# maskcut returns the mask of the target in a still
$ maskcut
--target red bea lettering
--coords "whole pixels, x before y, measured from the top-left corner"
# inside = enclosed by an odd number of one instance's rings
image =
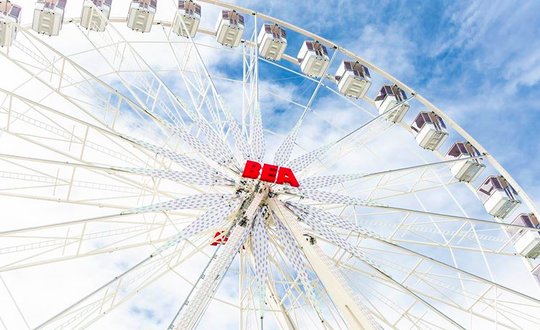
[[[299,187],[299,184],[291,169],[283,167],[279,168],[279,173],[276,182],[278,184],[288,184],[292,186],[293,187]]]
[[[261,168],[261,164],[258,164],[260,163],[249,160],[246,163],[242,176],[246,178],[257,179],[259,176]]]
[[[281,184],[288,184],[293,187],[299,187],[299,184],[293,172],[290,168],[283,167],[279,167],[275,165],[265,164],[260,164],[254,161],[248,160],[246,163],[242,176],[243,178],[258,179],[267,182]]]
[[[275,182],[278,172],[278,166],[266,164],[264,164],[262,168],[262,172],[260,178],[260,180],[268,182]]]

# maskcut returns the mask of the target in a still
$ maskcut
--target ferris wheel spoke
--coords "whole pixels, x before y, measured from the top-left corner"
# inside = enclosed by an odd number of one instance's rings
[[[156,146],[132,139],[109,130],[103,129],[31,101],[19,95],[5,94],[11,97],[9,105],[1,109],[7,112],[8,121],[5,127],[4,131],[38,147],[43,150],[47,150],[76,161],[78,166],[73,165],[70,173],[65,173],[67,183],[72,181],[76,169],[83,168],[94,170],[99,165],[91,165],[101,161],[102,157],[95,157],[102,155],[106,156],[108,160],[116,160],[116,167],[135,166],[146,166],[150,163],[155,167],[166,167],[163,163],[151,159],[151,153],[158,153],[165,154],[182,166],[198,173],[208,173],[209,179],[216,176],[225,177],[217,172],[209,173],[208,167],[203,163]],[[123,173],[111,171],[102,172],[110,175],[109,179],[127,184],[129,189],[156,190],[137,181],[123,177]],[[24,114],[15,111],[17,107],[30,106],[33,112]],[[15,122],[16,119],[34,127],[30,133]],[[54,173],[48,181],[58,181],[58,174],[55,168]],[[58,140],[54,144],[50,142],[51,137],[56,136]],[[73,127],[69,132],[63,126],[69,126],[70,123]],[[36,160],[31,157],[27,157],[26,160]],[[197,175],[189,179],[193,181]],[[24,159],[20,155],[18,159]],[[65,166],[68,162],[62,162]],[[17,156],[11,154],[12,158]],[[158,172],[157,175],[164,172]]]
[[[98,200],[116,199],[118,200],[146,195],[162,194],[166,196],[174,196],[171,192],[162,191],[154,184],[143,183],[124,176],[125,172],[103,171],[92,167],[92,163],[53,147],[33,138],[29,138],[23,135],[9,131],[8,133],[24,143],[28,143],[43,150],[52,151],[61,156],[82,163],[81,166],[60,166],[43,162],[37,167],[31,167],[30,164],[36,164],[35,158],[13,155],[7,155],[3,158],[4,169],[1,176],[6,185],[0,190],[2,194],[15,196],[75,203],[80,203],[86,200],[93,201],[95,205],[105,206],[105,204],[99,204]],[[82,173],[92,173],[94,180],[80,180]],[[102,195],[96,195],[96,191],[101,191]],[[87,139],[85,143],[91,144]]]
[[[399,281],[417,294],[442,305],[447,305],[453,312],[455,318],[463,318],[473,315],[477,320],[484,321],[513,329],[520,329],[538,323],[537,311],[539,306],[523,300],[518,302],[514,299],[510,301],[508,297],[503,298],[503,294],[494,287],[478,288],[478,282],[466,280],[464,285],[453,284],[464,280],[456,276],[443,275],[433,269],[428,269],[424,271],[419,271],[423,265],[415,264],[413,268],[400,267],[395,260],[384,258],[379,252],[375,258],[379,264],[383,265],[388,272],[397,278],[403,278]],[[523,322],[516,324],[511,318],[515,319],[516,315]],[[402,254],[400,264],[405,264]],[[371,250],[365,249],[368,254]]]
[[[234,181],[212,173],[190,172],[183,172],[171,170],[166,170],[139,168],[108,166],[91,165],[71,162],[65,162],[48,159],[43,159],[31,157],[27,157],[14,155],[0,154],[0,160],[9,160],[11,164],[14,161],[25,161],[31,163],[38,163],[49,164],[62,167],[75,168],[99,171],[100,172],[112,172],[137,175],[169,180],[174,182],[181,183],[188,185],[210,185],[208,186],[220,185],[231,186],[234,182]],[[119,180],[119,178],[112,177],[113,180]]]
[[[429,328],[445,329],[445,326],[425,318],[427,314],[418,315],[413,312],[417,303],[418,302],[414,302],[408,306],[397,305],[395,297],[401,293],[381,275],[374,274],[350,264],[342,264],[341,268],[350,272],[352,277],[361,274],[371,281],[363,285],[353,279],[349,279],[363,294],[367,296],[367,300],[374,304],[374,309],[379,309],[383,306],[396,312],[395,316],[388,313],[385,315],[377,314],[377,318],[382,320],[391,327],[395,328],[408,323],[402,322],[406,320],[420,329]],[[482,313],[462,308],[451,299],[446,298],[445,301],[439,297],[411,288],[412,291],[420,295],[423,295],[434,302],[449,305],[453,308],[459,309],[463,312],[474,316],[486,321],[492,322],[494,321]],[[502,322],[498,325],[508,326],[511,329],[520,329]],[[396,293],[389,294],[386,289],[392,290]],[[394,297],[390,300],[388,297]],[[433,291],[437,291],[436,287]]]
[[[55,139],[65,142],[64,151],[71,151],[70,147],[77,145],[100,152],[109,157],[124,161],[129,164],[138,165],[147,163],[148,154],[138,154],[121,143],[126,142],[121,134],[111,129],[97,126],[83,119],[74,117],[61,111],[29,99],[21,95],[0,89],[0,92],[10,99],[8,103],[2,105],[0,114],[6,117],[6,123],[3,129],[7,132],[17,132],[28,135],[33,138],[40,136],[49,139]],[[22,126],[14,125],[18,122],[22,122],[33,127],[31,133]],[[80,158],[85,155],[79,148],[75,154]],[[106,139],[93,144],[93,139],[97,139],[98,137]],[[115,146],[115,151],[108,146]]]
[[[112,71],[113,76],[117,78],[119,82],[141,107],[147,109],[152,113],[160,117],[165,116],[165,121],[171,122],[178,127],[185,127],[188,120],[196,120],[196,114],[183,103],[170,89],[134,46],[127,41],[123,34],[119,32],[113,24],[109,24],[103,33],[94,33],[90,31],[86,31],[79,27],[80,34],[92,45],[95,51]]]
[[[124,272],[111,281],[76,303],[50,319],[36,327],[36,329],[55,329],[59,327],[69,327],[84,328],[111,312],[121,304],[125,302],[156,281],[173,269],[177,268],[184,262],[200,251],[208,243],[206,242],[189,249],[187,244],[181,245],[157,254],[153,254],[128,270]]]
[[[255,15],[254,20],[253,33],[249,41],[244,42],[242,46],[243,82],[242,81],[243,93],[242,127],[249,127],[247,134],[248,134],[251,148],[248,152],[252,158],[258,161],[262,161],[265,155],[266,145],[264,135],[263,123],[259,97],[260,96],[259,87],[259,48],[257,39],[258,35],[258,30],[257,18]]]
[[[232,134],[236,145],[244,158],[249,159],[251,152],[245,136],[238,125],[237,121],[227,107],[222,97],[219,93],[213,78],[201,54],[198,44],[192,38],[188,33],[187,38],[192,50],[197,60],[189,67],[196,72],[196,79],[201,87],[207,86],[203,89],[199,89],[199,94],[205,101],[206,106],[212,120],[218,124],[218,132],[220,137],[227,138],[223,133],[226,128],[223,124],[228,124],[228,129]],[[171,37],[180,38],[171,32],[165,34],[176,58],[174,47],[179,45],[171,43]],[[182,27],[187,30],[184,21],[181,20]],[[202,94],[200,90],[205,90]]]
[[[309,213],[300,216],[300,218],[321,235],[334,244],[342,248],[355,257],[363,261],[373,270],[380,274],[390,282],[397,286],[398,289],[405,293],[410,295],[416,299],[426,307],[451,325],[460,329],[464,329],[462,326],[448,315],[415,293],[409,288],[400,283],[396,280],[372,260],[367,257],[365,253],[354,247],[335,233],[332,229],[320,222],[316,213],[309,212]]]
[[[406,274],[406,280],[401,284],[409,283],[406,287],[413,288],[418,283],[426,280],[433,280],[430,286],[431,290],[438,291],[442,296],[439,300],[443,302],[447,299],[453,302],[454,307],[460,309],[459,301],[450,298],[460,294],[460,290],[465,292],[464,297],[483,303],[485,307],[494,308],[494,300],[497,299],[497,308],[492,311],[496,313],[503,313],[504,305],[513,313],[519,313],[519,306],[525,303],[530,310],[523,312],[523,317],[540,308],[540,300],[509,288],[454,266],[430,257],[406,247],[387,240],[382,237],[357,226],[351,222],[330,213],[312,208],[297,206],[322,223],[332,224],[346,230],[361,232],[363,236],[374,240],[388,248],[383,252],[387,255],[392,254],[392,248],[402,253],[395,253],[397,258],[404,258],[408,255],[414,257],[414,267],[410,270],[401,272]],[[452,287],[444,282],[450,278],[471,285],[478,284],[485,294],[477,295],[472,292],[466,292],[465,288],[454,288],[446,292],[442,292],[444,288]],[[521,298],[523,302],[507,305],[496,296],[484,299],[490,291],[508,294]],[[372,254],[371,259],[385,267],[387,272],[390,268],[400,268],[399,264],[406,264],[393,261],[383,263],[377,254]],[[322,235],[336,243],[337,238],[332,238],[328,235]],[[359,248],[369,255],[370,248]],[[447,270],[446,274],[439,275],[443,268]],[[400,278],[395,273],[393,277]],[[436,267],[438,271],[432,271]],[[383,251],[378,248],[378,252]]]
[[[216,251],[217,256],[214,256],[203,271],[194,287],[174,317],[170,324],[169,329],[188,329],[193,328],[197,325],[205,311],[210,301],[214,296],[236,255],[248,237],[251,232],[252,223],[260,212],[266,213],[259,208],[267,196],[267,191],[262,191],[244,200],[239,210],[234,217],[234,222],[225,234],[228,238],[222,252]]]
[[[176,268],[183,261],[181,257],[184,253],[185,245],[181,248],[180,244],[190,238],[218,225],[239,205],[240,201],[236,200],[224,205],[214,206],[154,251],[151,255],[88,295],[37,327],[39,329],[62,327],[68,326],[73,327],[83,327],[103,316],[141,290],[172,269]],[[197,248],[183,259],[197,252],[201,249]],[[208,244],[207,238],[204,245]]]
[[[30,267],[65,261],[146,246],[154,245],[165,242],[178,232],[178,228],[185,224],[186,220],[182,218],[167,216],[161,217],[159,215],[131,217],[123,215],[104,217],[75,222],[43,226],[0,233],[0,255],[4,258],[0,268],[0,272],[5,272]],[[8,242],[17,241],[17,244]]]
[[[349,132],[345,132],[344,135],[332,142],[319,148],[312,150],[288,162],[287,165],[295,172],[300,172],[307,168],[314,162],[322,157],[331,150],[334,150],[340,147],[354,137],[354,139],[351,143],[358,147],[366,144],[371,140],[383,133],[387,129],[392,126],[392,123],[383,120],[386,115],[404,104],[408,104],[414,97],[398,103],[383,113],[369,120],[360,126]],[[313,176],[309,176],[304,180],[308,182]],[[363,135],[358,136],[359,132]],[[377,126],[374,124],[380,124]]]
[[[124,211],[120,213],[93,218],[0,232],[0,255],[5,256],[0,267],[0,271],[4,271],[61,261],[141,246],[156,244],[167,240],[180,232],[179,228],[185,219],[194,218],[196,214],[185,211],[221,206],[226,210],[230,199],[223,195],[213,194],[206,194],[186,197],[179,199]],[[183,213],[179,219],[177,214],[180,209]],[[146,215],[153,212],[155,215]]]
[[[306,296],[306,300],[312,307],[318,319],[324,323],[324,319],[317,298],[316,300],[315,291],[312,285],[307,272],[307,268],[299,246],[297,244],[294,239],[274,212],[272,216],[276,224],[276,228],[277,236],[283,248],[283,252],[286,259],[290,262],[300,281],[304,290],[298,289],[299,292],[304,292]]]
[[[524,231],[538,231],[538,229],[479,219],[431,213],[423,211],[411,210],[403,211],[402,209],[394,210],[390,213],[375,214],[362,212],[364,210],[351,206],[337,208],[342,212],[349,212],[351,220],[345,219],[340,222],[333,222],[348,230],[353,230],[361,236],[365,234],[365,229],[354,224],[361,224],[373,231],[377,235],[392,242],[416,245],[450,250],[455,249],[483,254],[504,255],[510,256],[517,255],[511,243]],[[306,209],[312,209],[311,207],[292,202],[294,206]],[[441,230],[438,226],[452,225],[452,229]],[[324,207],[317,212],[331,211],[329,207]],[[367,206],[366,211],[373,207]],[[508,232],[507,236],[504,231]]]
[[[149,109],[148,111],[157,117],[162,117],[157,109],[159,109],[167,114],[168,119],[161,120],[161,125],[167,128],[171,133],[179,136],[193,148],[207,157],[219,163],[230,163],[230,158],[226,156],[230,153],[229,147],[223,142],[222,137],[201,117],[196,114],[193,110],[188,108],[170,89],[167,85],[152,68],[148,65],[144,59],[132,45],[123,38],[123,42],[128,51],[133,57],[131,62],[135,62],[139,66],[135,71],[126,69],[121,67],[126,65],[126,61],[119,62],[117,68],[107,60],[115,54],[104,55],[100,50],[104,47],[97,47],[94,40],[90,38],[90,34],[85,34],[101,55],[104,60],[108,62],[120,81],[127,90],[136,100],[140,107],[144,109]],[[177,107],[181,108],[193,122],[190,126],[194,124],[206,137],[209,140],[209,144],[203,143],[190,132],[191,128],[178,118],[178,110],[174,115],[169,107]],[[132,76],[137,72],[149,72],[152,77],[143,77],[142,75]],[[111,27],[113,29],[112,34],[123,37],[119,32]],[[127,71],[126,76],[122,75],[122,71]],[[157,91],[152,90],[153,86],[157,86]],[[165,99],[171,105],[169,106],[163,101]],[[110,41],[115,39],[109,35]],[[144,94],[138,95],[137,90]],[[126,57],[126,51],[122,52]],[[101,34],[97,34],[102,38]]]
[[[231,160],[224,160],[221,158],[215,158],[215,149],[201,143],[186,130],[186,127],[174,126],[168,122],[160,118],[159,115],[149,111],[147,107],[142,106],[136,102],[132,101],[112,86],[94,76],[71,59],[60,53],[30,34],[28,34],[29,39],[33,39],[36,43],[38,43],[56,56],[63,57],[63,69],[67,62],[80,74],[84,77],[83,83],[95,82],[104,89],[106,93],[111,93],[118,98],[118,105],[113,107],[118,109],[114,115],[114,121],[121,109],[120,104],[124,107],[131,107],[139,116],[146,115],[152,120],[156,121],[158,125],[168,134],[174,133],[186,138],[188,143],[192,146],[203,152],[206,156],[218,162],[224,161],[227,162]],[[69,100],[69,94],[65,92],[60,95]],[[80,102],[76,103],[72,98],[70,101],[80,107]],[[171,91],[163,87],[169,95]],[[163,83],[157,77],[159,83]],[[85,111],[90,114],[93,111]],[[137,59],[141,60],[140,55]],[[88,90],[97,90],[95,88]],[[100,98],[106,98],[106,95]],[[56,89],[54,86],[50,88]],[[42,81],[46,84],[48,82]],[[105,108],[109,108],[107,105]]]
[[[279,164],[277,165],[285,164],[289,161],[291,154],[296,143],[296,140],[302,124],[305,117],[309,111],[312,111],[312,107],[315,100],[321,87],[326,75],[326,72],[332,63],[337,52],[334,51],[329,61],[329,65],[319,80],[302,113],[300,117],[294,126],[279,146],[274,157],[274,164]]]
[[[387,205],[368,201],[358,198],[324,191],[310,190],[299,190],[295,195],[326,204],[331,204],[355,206],[361,206],[370,208],[383,209],[406,213],[416,214],[444,219],[451,221],[467,222],[497,226],[510,229],[540,232],[540,228],[535,228],[507,223],[487,220],[463,216],[419,210]]]
[[[226,178],[230,178],[230,176],[200,160],[192,158],[188,156],[181,154],[169,149],[162,147],[140,140],[128,137],[123,137],[127,140],[133,143],[141,146],[146,149],[171,160],[183,167],[190,170],[195,172],[208,174]]]
[[[457,159],[432,162],[418,165],[402,167],[398,168],[381,171],[366,173],[357,173],[334,175],[314,176],[310,176],[300,181],[301,186],[307,188],[324,188],[347,183],[353,181],[377,177],[382,177],[391,176],[397,174],[401,174],[406,175],[406,173],[418,171],[427,168],[436,168],[443,167],[447,169],[444,165],[451,165],[462,160],[472,160],[481,158],[486,156],[479,156],[477,157],[468,157]]]
[[[69,58],[34,36],[21,27],[22,35],[26,39],[17,41],[15,45],[19,51],[18,53],[12,52],[8,55],[0,53],[25,74],[29,79],[12,90],[19,93],[32,87],[33,95],[38,98],[33,100],[45,105],[61,104],[73,111],[77,110],[81,117],[106,127],[114,128],[122,110],[131,109],[142,121],[155,119],[137,105],[119,93],[117,89],[108,85],[78,65]],[[29,86],[31,82],[38,82],[47,88],[36,90],[34,86]],[[24,62],[25,58],[37,64],[29,66]]]

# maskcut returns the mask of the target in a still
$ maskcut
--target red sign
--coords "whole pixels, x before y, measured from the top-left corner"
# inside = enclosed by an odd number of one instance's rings
[[[299,187],[299,184],[291,169],[284,167],[279,167],[275,165],[265,164],[261,164],[254,161],[248,160],[245,165],[242,177],[246,178],[255,179],[259,179],[266,182],[281,184],[288,184],[293,187]]]
[[[216,246],[222,244],[223,242],[223,244],[228,241],[228,237],[223,237],[224,232],[223,231],[219,231],[215,233],[214,238],[214,239],[211,244],[212,246]]]

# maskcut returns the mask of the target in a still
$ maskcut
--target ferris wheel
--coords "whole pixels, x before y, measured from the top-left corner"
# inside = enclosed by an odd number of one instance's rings
[[[526,193],[502,166],[473,138],[443,111],[382,69],[333,42],[280,19],[222,1],[135,0],[131,2],[44,0],[22,6],[15,1],[0,0],[0,235],[0,329],[151,329],[222,329],[540,329],[540,214]],[[32,24],[22,23],[21,12],[32,17]],[[69,16],[69,6],[75,6],[79,16]]]

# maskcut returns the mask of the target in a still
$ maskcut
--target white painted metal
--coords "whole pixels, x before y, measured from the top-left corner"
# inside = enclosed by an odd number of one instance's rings
[[[71,60],[72,55],[64,55],[47,46],[38,38],[22,29],[25,40],[17,43],[17,51],[29,57],[31,61],[26,60],[16,52],[14,56],[3,53],[4,58],[30,76],[30,80],[43,84],[52,91],[39,101],[21,97],[21,91],[5,92],[7,101],[0,105],[0,121],[7,116],[6,126],[1,131],[41,148],[53,155],[68,158],[67,162],[55,159],[9,155],[0,156],[1,164],[16,167],[2,170],[0,180],[13,180],[20,183],[32,182],[31,186],[21,185],[15,188],[2,189],[1,195],[21,196],[20,189],[35,189],[25,197],[38,199],[45,198],[37,193],[38,189],[53,187],[55,192],[69,186],[67,197],[57,198],[56,192],[48,199],[64,202],[117,208],[125,212],[122,216],[131,217],[133,212],[158,212],[164,217],[145,227],[145,219],[139,218],[128,226],[123,223],[102,233],[111,238],[111,246],[88,250],[73,251],[71,247],[92,242],[99,245],[101,237],[87,228],[93,224],[103,224],[102,220],[78,222],[62,227],[32,228],[18,232],[0,233],[0,242],[11,235],[22,241],[21,235],[40,240],[39,244],[26,243],[19,245],[11,245],[0,251],[9,252],[13,249],[18,253],[22,251],[45,251],[49,245],[56,250],[65,249],[60,255],[50,258],[35,255],[28,259],[20,253],[16,263],[8,265],[0,270],[16,270],[22,267],[61,261],[138,246],[143,246],[169,240],[168,248],[179,243],[178,237],[166,232],[167,228],[175,228],[177,223],[168,219],[180,204],[180,192],[194,197],[195,193],[224,192],[217,184],[229,185],[236,181],[236,193],[241,195],[251,191],[250,184],[237,180],[239,168],[230,155],[234,153],[237,160],[251,155],[258,160],[263,160],[265,150],[262,118],[259,106],[259,77],[257,53],[264,57],[268,53],[263,42],[257,42],[257,27],[250,40],[244,42],[244,75],[242,83],[244,87],[244,98],[250,98],[245,104],[241,124],[237,124],[230,112],[224,106],[224,100],[218,94],[213,79],[202,58],[199,48],[208,46],[191,39],[197,32],[212,35],[214,31],[207,31],[199,27],[194,28],[184,21],[177,21],[177,26],[168,22],[158,22],[165,27],[172,27],[173,32],[181,26],[187,32],[183,36],[188,37],[190,47],[182,48],[182,41],[167,33],[164,41],[173,51],[179,74],[189,93],[185,98],[186,102],[168,88],[168,82],[160,78],[161,73],[151,67],[136,47],[137,41],[127,40],[114,26],[118,23],[125,23],[125,20],[112,19],[104,33],[84,35],[93,46],[92,51],[98,53],[105,62],[110,74],[120,79],[120,89],[110,86],[95,75],[90,74]],[[374,322],[393,328],[409,327],[432,328],[439,326],[429,315],[419,315],[414,312],[422,306],[447,320],[452,320],[445,308],[443,312],[430,304],[456,309],[475,318],[479,318],[503,327],[520,328],[521,324],[512,322],[535,322],[534,313],[525,313],[526,308],[519,310],[520,320],[514,320],[518,301],[506,301],[498,291],[504,288],[482,277],[474,277],[474,281],[482,285],[482,295],[466,286],[466,274],[462,272],[442,275],[433,269],[432,260],[425,255],[395,246],[404,258],[416,258],[417,262],[414,267],[395,262],[395,259],[382,257],[369,249],[361,253],[361,247],[351,247],[352,241],[358,239],[359,246],[366,232],[360,231],[361,235],[354,234],[354,228],[346,227],[348,232],[343,234],[348,243],[341,239],[332,241],[337,249],[333,255],[313,245],[311,237],[319,241],[310,230],[310,240],[305,239],[306,228],[294,218],[283,216],[283,220],[302,249],[316,276],[314,281],[307,280],[296,256],[292,263],[298,274],[300,284],[287,271],[286,266],[278,273],[269,273],[268,306],[240,305],[241,314],[246,315],[242,320],[249,320],[249,314],[258,313],[265,308],[267,312],[279,314],[278,323],[283,327],[291,328],[309,323],[316,327],[323,321],[330,327],[339,327],[341,317],[352,327],[377,326]],[[359,90],[352,87],[349,76],[337,90],[327,81],[334,82],[333,78],[325,74],[326,68],[320,72],[310,71],[318,80],[299,74],[302,78],[316,82],[317,86],[306,106],[301,105],[304,113],[278,150],[276,157],[280,164],[288,164],[296,171],[305,173],[306,180],[302,182],[302,186],[318,189],[325,187],[335,188],[336,194],[313,191],[300,191],[271,187],[273,211],[283,210],[280,199],[289,199],[300,195],[320,201],[318,207],[333,209],[359,221],[369,221],[356,207],[373,208],[372,212],[382,212],[389,219],[397,213],[402,218],[398,224],[390,224],[386,221],[377,221],[375,226],[389,225],[391,229],[387,239],[394,244],[414,244],[449,251],[452,256],[455,248],[461,252],[510,256],[514,255],[516,250],[525,256],[534,257],[536,244],[528,244],[538,236],[538,229],[499,223],[490,220],[470,218],[466,213],[462,216],[443,213],[429,212],[422,203],[423,211],[384,203],[388,199],[413,196],[421,201],[417,194],[436,189],[446,190],[461,210],[465,213],[449,189],[458,182],[438,170],[444,169],[458,180],[468,182],[474,180],[484,166],[476,161],[480,156],[463,157],[443,162],[434,162],[392,170],[368,173],[332,175],[333,164],[319,164],[318,160],[329,155],[336,161],[346,157],[360,146],[367,146],[367,142],[378,137],[392,126],[392,122],[400,120],[404,112],[386,122],[376,116],[371,125],[362,125],[363,133],[358,129],[351,133],[343,132],[344,137],[337,142],[304,152],[294,160],[289,161],[293,149],[300,145],[297,136],[301,136],[300,125],[309,112],[308,120],[317,115],[310,110],[320,88],[331,91],[332,95],[343,94],[356,97],[368,90],[365,85]],[[71,93],[69,88],[75,87],[84,90],[96,83],[121,100],[113,106],[112,100],[103,101],[106,106],[116,109],[110,113],[120,113],[128,105],[141,119],[149,117],[151,122],[157,123],[164,133],[174,135],[165,144],[161,142],[151,143],[132,138],[115,132],[116,119],[110,122],[94,118],[91,103],[87,100],[96,95],[85,94],[86,100],[76,93]],[[239,7],[217,1],[200,1],[214,3],[223,8],[254,17],[256,27],[257,17],[301,34],[307,39],[315,40],[326,46],[337,49],[332,56],[339,52],[364,65],[377,74],[395,83],[448,122],[451,127],[480,150],[488,165],[492,165],[503,175],[507,175],[481,147],[441,112],[394,78],[342,48],[308,32],[270,17]],[[99,306],[100,310],[108,312],[154,281],[171,269],[177,269],[181,262],[174,264],[173,260],[180,261],[174,256],[170,263],[142,266],[157,271],[149,276],[147,272],[136,285],[127,289],[117,281],[110,282],[118,285],[116,292],[113,286],[107,286],[114,294],[113,298],[105,294]],[[343,272],[353,272],[359,278],[371,278],[382,286],[392,287],[414,301],[411,305],[404,305],[397,299],[393,302],[383,298],[383,290],[376,285],[366,290],[360,290],[344,276],[339,275]],[[220,281],[210,280],[193,296],[194,303],[190,309],[190,317],[185,318],[190,325],[197,324]],[[211,270],[218,278],[223,278],[238,249],[237,243],[243,241],[242,235],[232,233],[228,252],[220,256],[222,262],[216,263]],[[71,108],[86,119],[78,120],[77,115],[68,116],[57,109],[39,104],[43,100],[47,101],[51,95],[66,100]],[[98,318],[95,307],[98,303],[85,311],[75,315],[74,323],[69,322],[69,326],[86,326]],[[374,267],[379,273],[367,273],[344,255],[344,246],[365,264],[373,266],[372,261],[376,259],[383,267]],[[75,191],[80,188],[93,189],[101,193],[112,191],[114,196],[108,197],[74,199]],[[218,223],[205,218],[189,229],[191,233],[212,231]],[[436,149],[443,141],[433,141],[428,133],[423,134],[421,129],[417,137],[420,145],[431,150]],[[109,183],[87,182],[79,178],[85,172],[98,173],[113,180]],[[378,105],[380,114],[394,114],[410,103],[400,102],[385,106],[385,110],[381,111],[383,99]],[[135,61],[134,72],[143,72],[135,80],[122,70],[123,62]],[[108,156],[114,164],[101,164],[87,155],[94,150]],[[496,237],[500,228],[521,230],[521,235],[505,238]],[[74,235],[69,233],[58,236],[44,236],[45,230],[60,228],[76,231]],[[82,145],[82,150],[79,155],[58,145],[58,141],[69,143],[70,147]],[[206,208],[217,205],[217,201],[211,198],[191,205]],[[275,232],[275,224],[270,221],[265,226],[271,243]],[[394,313],[381,313],[371,299],[381,302]],[[495,229],[493,235],[477,231],[476,225],[488,226]],[[200,62],[200,66],[187,65],[192,50]],[[358,188],[373,178],[379,181],[363,191]],[[242,151],[229,149],[229,134],[234,137],[236,147]],[[531,211],[536,212],[526,195],[517,189]],[[288,283],[285,293],[275,288],[281,281]],[[365,295],[366,308],[361,305],[355,295],[360,294]],[[13,104],[21,101],[31,108],[29,112]],[[165,181],[174,181],[182,190],[171,189]],[[450,269],[459,271],[460,267],[453,258],[454,265],[445,264]],[[22,125],[33,128],[32,134],[19,130]],[[96,132],[111,139],[106,142],[96,138]],[[535,309],[536,301],[528,301],[522,305]],[[292,63],[298,63],[289,55],[283,54],[282,58]],[[97,92],[96,100],[106,100],[106,94]],[[351,195],[365,192],[367,196],[364,200]],[[55,166],[57,174],[47,171],[47,166]],[[267,257],[275,263],[276,254],[271,252]],[[390,314],[401,314],[398,320],[391,320]],[[137,240],[123,243],[123,239],[131,236]],[[461,224],[450,231],[448,223]],[[353,146],[347,136],[358,138]],[[70,133],[66,120],[75,126]],[[459,300],[451,295],[458,293],[465,300]],[[50,77],[45,78],[42,73],[50,69]],[[182,212],[182,216],[189,218],[196,215]],[[438,290],[428,290],[421,285],[436,287]],[[66,175],[62,173],[65,167],[73,171]],[[448,297],[442,299],[438,292],[444,292]],[[247,296],[255,294],[248,286]],[[305,313],[308,309],[317,312],[312,315]],[[83,20],[73,20],[84,27]],[[330,170],[329,175],[323,174],[322,170]],[[200,253],[204,244],[195,249]],[[166,230],[163,234],[156,235],[159,230]],[[490,312],[484,313],[480,312],[481,307]],[[255,327],[253,323],[245,322],[247,326]],[[315,301],[320,299],[322,310]],[[509,176],[509,182],[516,187],[513,180]],[[134,277],[140,275],[135,267]],[[267,136],[275,133],[268,129]],[[229,188],[225,194],[234,193]],[[329,296],[330,300],[324,301],[323,297]],[[205,109],[209,110],[205,115],[201,115]],[[417,217],[413,223],[407,220]],[[147,25],[157,24],[150,20]],[[52,117],[43,118],[42,113]],[[165,255],[174,251],[167,249]],[[352,99],[348,104],[357,104]],[[473,301],[468,306],[464,301]],[[300,66],[301,70],[308,75],[305,69]],[[309,176],[321,172],[320,176]],[[488,268],[490,262],[484,259]],[[247,146],[247,136],[251,144]],[[404,280],[394,280],[403,276]],[[330,125],[337,130],[342,128]],[[140,178],[149,177],[152,181]],[[265,257],[257,256],[258,261]],[[437,266],[443,265],[435,260]],[[117,293],[121,299],[116,301]],[[80,82],[80,73],[84,77]],[[460,326],[458,321],[453,326]],[[376,321],[367,316],[372,315]],[[197,174],[190,175],[192,170]],[[147,72],[153,77],[148,78]],[[314,226],[321,230],[325,228]],[[528,299],[523,294],[521,298]],[[134,180],[133,175],[139,176]]]
[[[127,22],[127,26],[135,31],[146,33],[144,32],[150,32],[152,27],[157,5],[157,0],[133,0],[130,6],[128,13]]]
[[[304,42],[297,56],[302,72],[309,76],[317,78],[321,78],[324,74],[329,65],[330,59],[326,47],[316,41],[304,41]]]
[[[313,269],[317,271],[318,276],[340,311],[342,316],[347,321],[348,327],[356,329],[374,329],[373,324],[352,294],[352,291],[338,273],[338,270],[331,265],[331,262],[317,246],[311,244],[304,239],[304,233],[295,222],[296,218],[292,213],[282,206],[271,202],[270,205],[272,205],[293,235],[299,245],[300,245]]]
[[[46,0],[37,2],[34,10],[32,27],[37,33],[53,36],[58,36],[62,27],[66,0]]]
[[[7,0],[2,0],[0,3],[0,46],[2,47],[11,46],[16,36],[16,25],[19,21],[19,17],[21,13],[21,6],[14,5]]]
[[[218,20],[216,26],[216,38],[219,43],[225,46],[230,47],[238,47],[240,43],[244,30],[244,17],[236,12],[234,11],[229,11],[223,10],[221,16]]]
[[[80,23],[83,28],[89,29],[94,31],[103,32],[107,26],[110,15],[112,0],[84,0]]]
[[[179,1],[178,9],[173,20],[171,28],[177,35],[185,37],[195,37],[201,20],[201,9],[200,5],[188,0],[189,1]]]
[[[392,86],[388,86],[384,85],[374,101],[376,106],[378,109],[379,114],[385,114],[386,119],[392,122],[400,122],[408,111],[410,107],[409,103],[403,103],[407,98],[404,92],[396,85]]]
[[[205,309],[205,307],[214,294],[216,290],[239,250],[251,231],[252,224],[261,204],[267,199],[268,193],[267,188],[261,189],[257,188],[253,196],[248,202],[244,204],[245,209],[241,209],[236,218],[236,223],[222,251],[215,260],[208,272],[201,275],[202,280],[199,287],[196,287],[171,324],[170,328],[177,329],[190,329],[195,327]]]
[[[465,160],[454,163],[451,168],[451,171],[458,180],[466,182],[471,182],[475,180],[482,172],[485,168],[485,165],[477,161],[471,160]],[[457,159],[463,158],[467,158],[467,155],[462,155]]]
[[[276,61],[280,61],[287,46],[287,42],[285,30],[280,27],[276,25],[264,24],[258,36],[257,40],[258,44],[259,54],[263,57],[270,60]]]
[[[336,72],[336,76],[338,80],[338,88],[341,93],[347,96],[358,98],[364,97],[371,85],[371,81],[368,69],[358,63],[343,61]]]

